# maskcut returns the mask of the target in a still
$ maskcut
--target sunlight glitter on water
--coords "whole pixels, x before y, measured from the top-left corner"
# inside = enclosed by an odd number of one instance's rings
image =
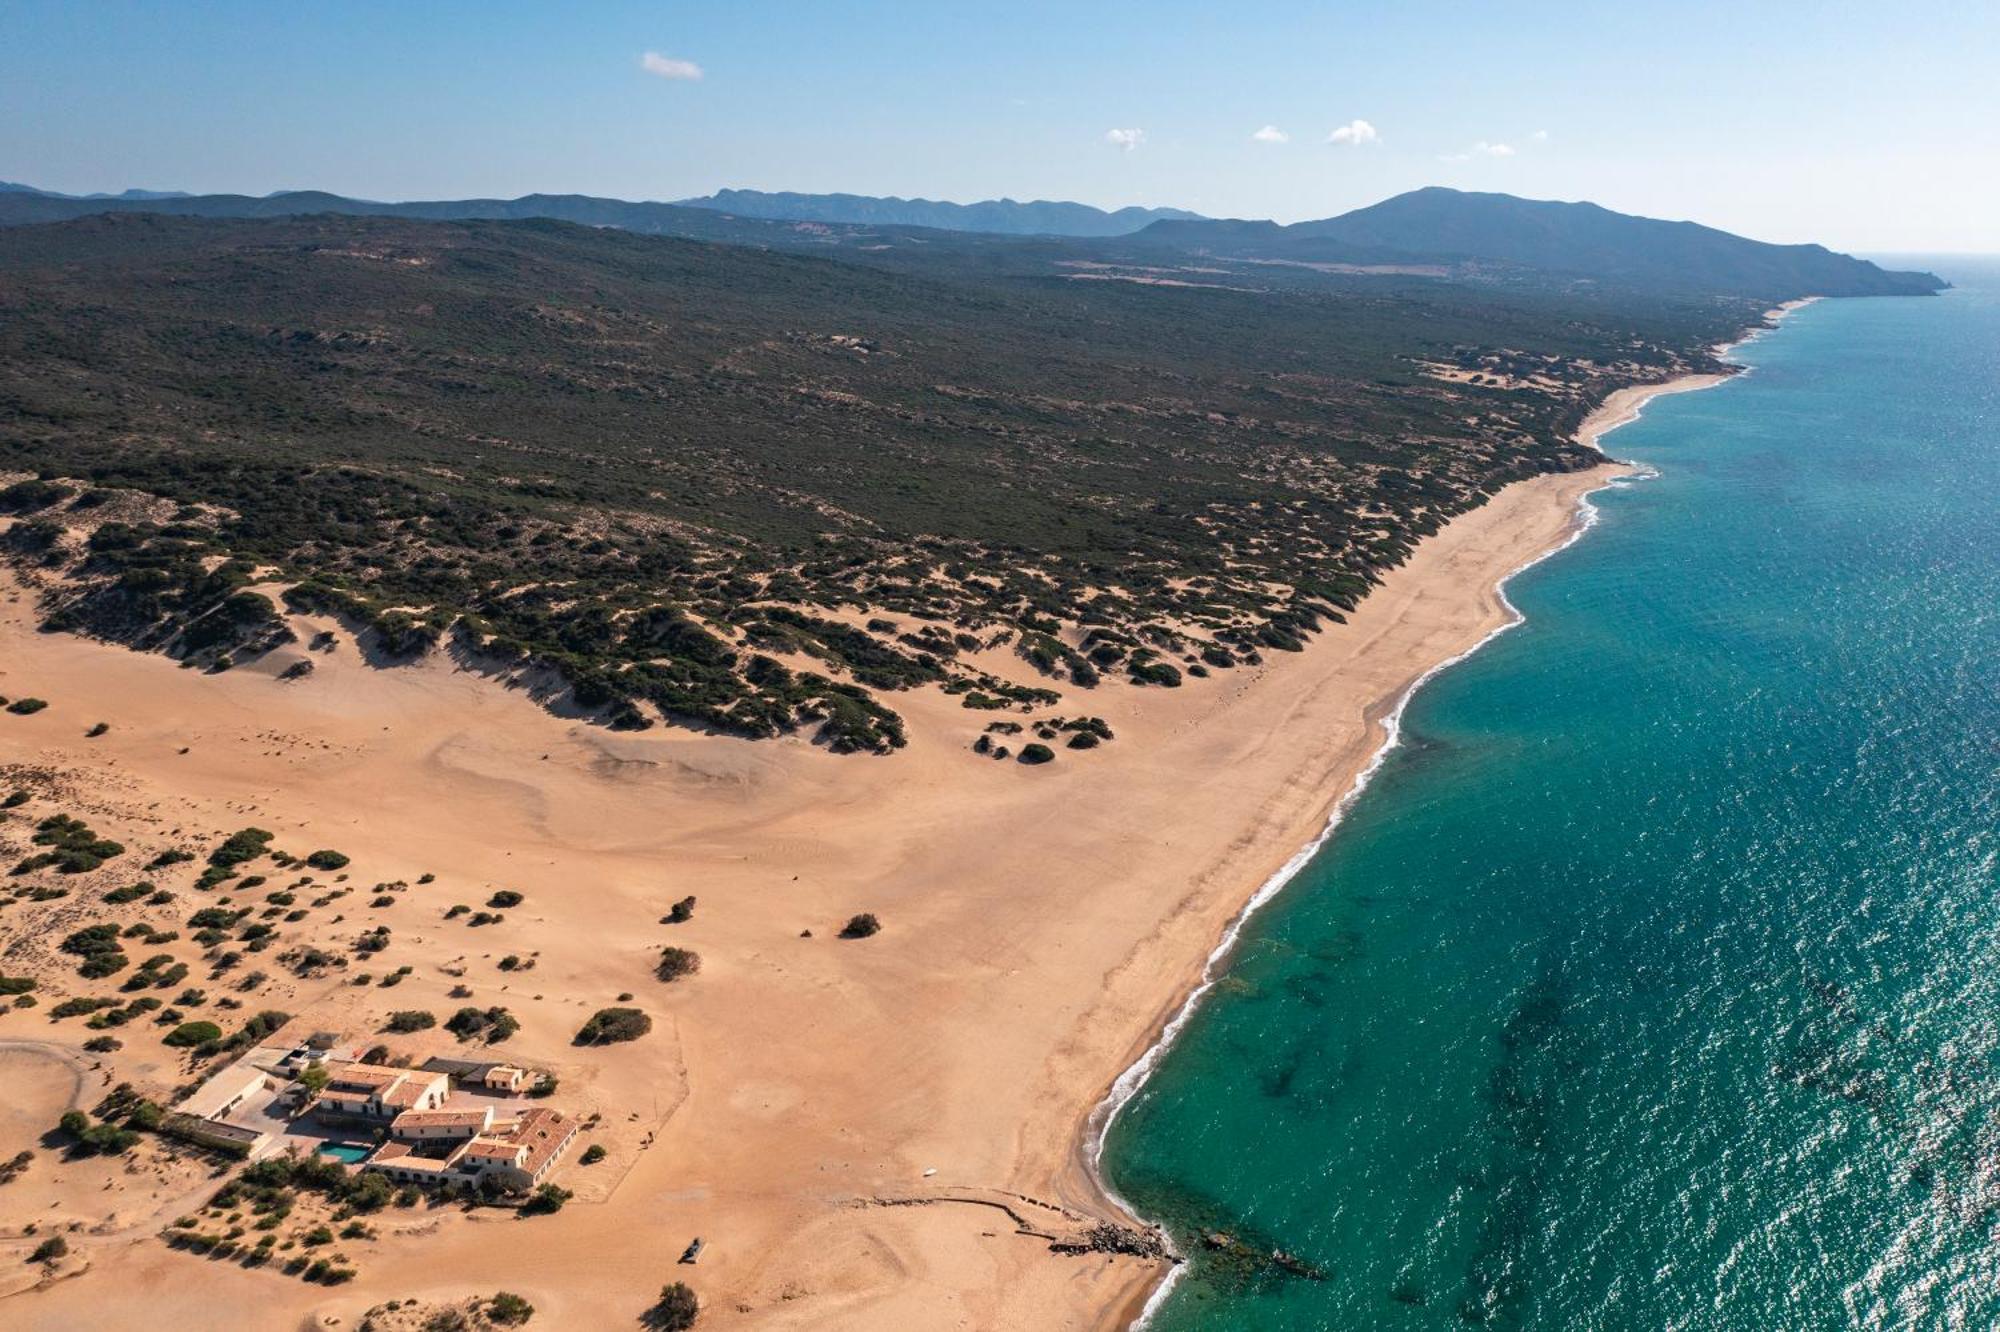
[[[1405,739],[1335,838],[1245,932],[1228,973],[1112,1134],[1104,1164],[1121,1193],[1184,1234],[1209,1227],[1285,1247],[1328,1269],[1323,1283],[1196,1269],[1159,1311],[1157,1328],[1728,1327],[2000,1326],[2000,1037],[2000,897],[1992,829],[2000,822],[2000,423],[2000,270],[1969,274],[1943,299],[1821,302],[1745,352],[1757,372],[1713,392],[1663,400],[1606,444],[1649,464],[1657,479],[1600,493],[1598,530],[1509,589],[1529,622],[1428,686],[1409,706]]]

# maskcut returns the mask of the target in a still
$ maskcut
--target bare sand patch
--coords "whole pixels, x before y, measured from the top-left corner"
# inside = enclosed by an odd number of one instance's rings
[[[1299,652],[1172,691],[1119,686],[1072,692],[1051,713],[1102,715],[1117,740],[1031,769],[970,752],[992,713],[969,711],[935,690],[897,696],[912,742],[893,758],[835,757],[801,739],[751,743],[678,731],[619,736],[563,719],[442,660],[376,671],[344,644],[295,683],[248,670],[201,677],[162,659],[36,631],[24,603],[0,607],[0,692],[48,697],[50,709],[0,726],[0,757],[108,778],[118,832],[138,838],[257,822],[292,848],[339,847],[359,880],[416,880],[381,917],[396,929],[383,963],[415,968],[395,990],[288,981],[283,1005],[313,1025],[366,1030],[388,1009],[503,1003],[523,1022],[506,1055],[561,1070],[564,1100],[597,1114],[610,1159],[557,1176],[585,1194],[554,1218],[389,1216],[381,1239],[352,1247],[360,1277],[334,1295],[273,1272],[247,1272],[144,1241],[101,1251],[86,1276],[0,1304],[9,1327],[67,1328],[142,1309],[151,1327],[298,1326],[317,1310],[339,1318],[422,1291],[519,1291],[556,1327],[626,1327],[670,1279],[699,1289],[712,1326],[1091,1328],[1118,1322],[1160,1274],[1161,1264],[1131,1257],[1063,1256],[970,1193],[1038,1199],[1050,1226],[1115,1217],[1078,1150],[1090,1111],[1192,986],[1211,945],[1251,892],[1315,832],[1381,739],[1380,717],[1415,677],[1506,619],[1495,581],[1570,531],[1578,498],[1613,473],[1612,469],[1521,482],[1432,538],[1349,618]],[[584,1017],[627,991],[656,1021],[650,1037],[597,1051],[568,1044]],[[442,913],[505,886],[526,895],[501,923],[473,931]],[[699,975],[663,986],[651,968],[667,942],[701,953]],[[836,939],[841,922],[874,911],[885,928],[868,940]],[[700,899],[693,921],[661,926],[667,906],[689,893]],[[696,1234],[710,1244],[696,1268],[673,1261]],[[506,955],[533,959],[532,971],[500,971]],[[396,1236],[390,1224],[421,1220],[427,1233]],[[160,1055],[136,1039],[120,1061]],[[374,920],[357,899],[344,929]],[[78,718],[113,730],[85,741]]]

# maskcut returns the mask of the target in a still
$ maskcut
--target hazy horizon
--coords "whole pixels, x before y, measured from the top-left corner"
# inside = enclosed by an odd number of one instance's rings
[[[772,188],[757,191],[770,194],[835,195],[843,194],[867,198],[895,198],[907,202],[952,204],[966,206],[997,202],[1028,204],[1081,203],[1085,201],[1047,198],[1018,198],[1000,195],[989,195],[952,199],[931,195],[884,196],[862,194],[853,190],[799,191]],[[1883,265],[1904,264],[1933,259],[1965,258],[1986,259],[2000,258],[2000,246],[1990,250],[1952,249],[1855,249],[1847,253]],[[411,196],[407,198],[384,198],[311,186],[302,186],[260,191],[220,190],[203,193],[249,197],[270,197],[289,193],[318,192],[375,203],[434,202],[445,196]],[[136,185],[58,192],[71,197],[116,196],[129,189],[153,192],[173,192],[173,186]],[[751,190],[756,187],[724,185],[692,195],[677,198],[621,199],[622,202],[674,204],[731,190]],[[1116,212],[1125,207],[1152,209],[1181,207],[1171,202],[1114,204],[1090,204],[1106,212]],[[581,192],[526,189],[502,195],[462,196],[505,199]],[[1253,221],[1276,220],[1240,214],[1205,214],[1213,220]],[[0,182],[29,186],[47,191],[48,187],[9,176],[0,176]],[[1670,221],[1686,221],[1712,226],[1699,217],[1678,218],[1666,217]],[[1548,201],[1598,203],[1590,199]],[[1374,200],[1355,206],[1365,209]],[[1752,236],[1753,241],[1768,239]]]
[[[1982,55],[2000,45],[2000,13],[1947,3],[1777,11],[1698,0],[1674,20],[1547,2],[1482,13],[1436,3],[1329,10],[1277,0],[1252,23],[1187,4],[1067,7],[1034,1],[996,15],[878,1],[831,12],[750,2],[710,10],[607,3],[575,16],[518,4],[280,10],[233,2],[182,12],[0,4],[10,34],[0,69],[0,178],[75,194],[136,188],[254,194],[305,188],[382,200],[517,196],[541,191],[669,201],[732,187],[973,201],[996,198],[1168,207],[1285,222],[1335,215],[1426,184],[1598,203],[1616,211],[1699,222],[1759,239],[1871,252],[1993,252],[2000,241],[2000,103]]]

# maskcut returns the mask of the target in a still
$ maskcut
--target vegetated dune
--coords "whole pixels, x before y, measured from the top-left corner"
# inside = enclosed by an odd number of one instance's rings
[[[256,825],[296,852],[339,846],[354,878],[404,881],[392,908],[343,901],[344,919],[303,925],[334,946],[380,920],[395,932],[379,962],[414,968],[392,994],[331,978],[273,978],[272,997],[307,1026],[370,1032],[390,1009],[451,1010],[454,985],[521,1018],[507,1056],[554,1070],[601,1119],[608,1160],[559,1173],[580,1197],[558,1215],[512,1221],[431,1211],[384,1213],[381,1239],[345,1245],[359,1277],[338,1292],[177,1252],[151,1240],[99,1243],[83,1276],[7,1301],[9,1326],[54,1329],[143,1309],[150,1326],[281,1325],[316,1309],[345,1320],[386,1299],[519,1290],[552,1326],[626,1326],[677,1275],[699,1289],[714,1324],[787,1328],[939,1326],[1082,1328],[1108,1325],[1158,1277],[1158,1261],[1051,1252],[1048,1239],[1120,1220],[1083,1166],[1079,1147],[1090,1110],[1193,982],[1214,939],[1255,887],[1312,835],[1380,739],[1380,718],[1418,674],[1504,621],[1494,581],[1561,537],[1602,469],[1520,482],[1429,540],[1349,618],[1297,652],[1170,691],[1117,684],[1090,699],[1116,740],[1032,768],[971,751],[988,721],[1034,714],[973,711],[931,686],[898,696],[909,717],[909,746],[891,760],[840,758],[800,737],[760,744],[672,729],[627,736],[559,717],[438,655],[393,671],[365,666],[345,637],[302,681],[278,680],[297,648],[217,676],[67,635],[39,634],[24,596],[8,602],[0,629],[0,692],[49,697],[44,713],[0,719],[6,758],[89,800],[89,819],[142,854]],[[586,1016],[628,994],[655,1022],[632,1043],[579,1050],[569,1040]],[[101,1074],[170,1084],[177,1075],[153,1034],[130,1029]],[[501,922],[474,931],[444,912],[502,888],[524,894]],[[699,951],[699,974],[664,985],[653,970],[665,943]],[[66,900],[8,908],[10,940],[63,909]],[[51,1031],[31,1010],[7,1015],[5,1034]],[[835,937],[861,911],[880,919],[872,938]],[[709,1242],[697,1268],[673,1263],[695,1235]],[[687,894],[700,904],[686,923],[658,923]],[[986,668],[1019,673],[1020,659],[994,651]],[[293,616],[302,643],[331,622]],[[75,987],[74,974],[51,970],[51,995]],[[505,955],[533,959],[532,970],[500,971]],[[79,718],[113,723],[89,740]]]

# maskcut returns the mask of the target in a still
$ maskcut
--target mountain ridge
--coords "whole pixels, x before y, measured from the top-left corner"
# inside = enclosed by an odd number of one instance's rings
[[[723,189],[708,195],[674,201],[679,205],[772,220],[818,221],[928,227],[936,229],[985,232],[993,234],[1104,237],[1130,234],[1160,220],[1198,220],[1201,215],[1177,208],[1128,206],[1111,211],[1071,201],[1043,200],[1019,201],[1006,197],[965,204],[930,199],[833,193],[770,192],[745,189]]]
[[[1514,265],[1546,272],[1650,286],[1689,285],[1731,294],[1892,295],[1930,294],[1948,285],[1930,273],[1898,273],[1817,244],[1784,245],[1758,241],[1690,221],[1673,221],[1623,213],[1589,202],[1533,200],[1496,192],[1468,192],[1430,185],[1333,217],[1286,225],[1242,220],[1173,220],[1156,223],[1132,237],[1136,243],[1306,261],[1375,262],[1397,258]]]
[[[91,209],[64,209],[60,205],[191,203],[186,211],[203,215],[256,216],[290,215],[289,205],[309,200],[329,211],[451,220],[540,216],[650,232],[670,210],[694,210],[759,221],[817,222],[921,228],[996,235],[1104,238],[1128,235],[1160,220],[1201,220],[1200,214],[1178,208],[1129,206],[1110,211],[1074,201],[989,199],[967,204],[919,198],[723,189],[709,195],[673,201],[626,200],[579,194],[530,193],[511,199],[486,198],[428,201],[373,200],[310,189],[277,190],[263,195],[213,194],[130,189],[117,193],[68,194],[21,183],[0,181],[0,197],[55,201],[44,216],[0,216],[0,222],[62,220]]]
[[[116,193],[100,192],[78,195],[48,190],[18,182],[0,181],[0,194],[22,194],[50,198],[76,200],[124,200],[137,201],[192,197],[187,191],[165,191],[131,188]]]
[[[585,195],[529,194],[517,198],[389,202],[356,199],[320,191],[287,191],[264,196],[166,194],[75,197],[11,186],[0,192],[0,225],[55,222],[104,211],[214,217],[273,217],[340,212],[435,221],[547,219],[654,235],[787,248],[846,244],[856,258],[900,244],[904,258],[923,264],[916,251],[984,246],[986,260],[1013,263],[1022,276],[1168,252],[1181,259],[1222,258],[1270,274],[1278,264],[1301,271],[1426,266],[1448,280],[1605,284],[1637,290],[1736,296],[1779,302],[1800,296],[1928,295],[1948,285],[1928,272],[1894,272],[1816,244],[1778,246],[1696,223],[1639,217],[1585,202],[1546,201],[1430,186],[1333,217],[1284,225],[1268,220],[1210,219],[1176,210],[1098,210],[1082,204],[996,200],[966,205],[845,195],[768,194],[733,190],[678,203],[621,200]],[[1011,227],[1123,227],[1142,214],[1154,219],[1132,231],[967,230],[971,223]],[[780,216],[800,212],[864,214],[877,207],[903,217],[932,216],[933,224],[874,217]],[[720,204],[749,204],[761,212],[732,211]]]

